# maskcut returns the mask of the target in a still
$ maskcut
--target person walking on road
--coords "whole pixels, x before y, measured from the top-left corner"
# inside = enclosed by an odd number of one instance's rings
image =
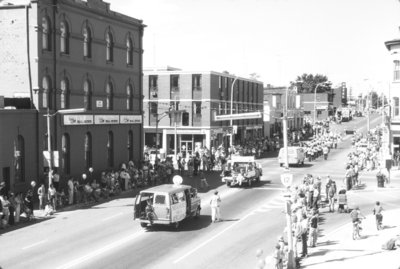
[[[220,209],[221,199],[219,195],[218,196],[218,191],[216,190],[210,201],[211,209],[211,216],[212,222],[222,221],[221,220]]]
[[[379,201],[377,201],[375,206],[373,210],[373,214],[375,215],[376,221],[376,225],[378,230],[382,229],[382,222],[383,218],[382,211],[384,210]]]

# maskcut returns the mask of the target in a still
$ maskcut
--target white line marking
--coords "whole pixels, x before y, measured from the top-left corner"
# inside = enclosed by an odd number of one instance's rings
[[[71,268],[75,266],[102,254],[114,248],[116,248],[139,236],[145,233],[144,230],[143,230],[126,237],[125,237],[121,239],[103,247],[90,253],[86,255],[76,259],[66,264],[57,267],[57,269],[66,269]]]
[[[47,242],[47,240],[44,240],[40,241],[31,245],[27,246],[21,249],[24,250],[25,250],[33,247],[43,243]]]
[[[201,244],[196,247],[184,255],[173,262],[175,264],[179,262],[188,256],[195,252],[199,249],[207,244],[216,238],[242,221],[249,217],[249,216],[254,214],[254,212],[251,212],[236,222],[226,228],[209,239],[205,241]]]
[[[117,214],[106,218],[101,221],[106,221],[119,216],[123,214],[122,212],[121,212]]]

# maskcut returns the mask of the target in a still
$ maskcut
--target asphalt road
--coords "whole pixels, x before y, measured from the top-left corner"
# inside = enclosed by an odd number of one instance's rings
[[[57,213],[55,217],[27,227],[4,233],[0,237],[0,266],[5,269],[14,268],[157,268],[255,268],[257,263],[255,253],[260,248],[267,254],[271,252],[286,224],[284,210],[285,201],[283,195],[284,188],[280,182],[280,175],[282,171],[275,158],[262,159],[264,175],[260,185],[252,188],[228,188],[222,184],[219,188],[222,200],[222,217],[224,221],[217,223],[211,223],[209,203],[210,192],[201,194],[203,198],[201,218],[184,220],[178,229],[170,227],[160,227],[149,230],[142,229],[138,222],[132,221],[132,209],[134,197],[117,199],[91,208]],[[305,167],[294,167],[290,169],[294,176],[294,184],[298,183],[306,173],[323,176],[330,175],[338,182],[343,177],[345,157],[350,149],[350,139],[345,139],[337,150],[333,150],[327,161],[321,159],[311,163],[306,162]],[[328,233],[349,221],[348,215],[332,214],[322,212],[323,232]],[[371,195],[360,192],[355,195],[352,202],[366,208],[371,205]],[[343,129],[352,127],[362,128],[366,126],[366,118],[358,118],[354,121],[335,126],[332,128]],[[389,205],[395,205],[395,197],[380,197]],[[376,119],[371,121],[371,127],[380,121]]]

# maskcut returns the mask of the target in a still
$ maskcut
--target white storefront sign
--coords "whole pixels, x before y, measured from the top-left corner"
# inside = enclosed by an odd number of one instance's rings
[[[62,115],[64,116],[63,119],[64,125],[90,125],[94,123],[94,119],[93,115]]]
[[[141,124],[142,122],[142,116],[140,115],[120,115],[120,124]]]
[[[119,115],[95,115],[94,118],[94,123],[97,124],[119,124]]]

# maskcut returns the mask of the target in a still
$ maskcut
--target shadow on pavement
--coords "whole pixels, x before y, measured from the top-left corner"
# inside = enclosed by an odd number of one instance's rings
[[[211,219],[209,215],[200,215],[199,217],[195,218],[190,218],[182,220],[179,224],[178,228],[177,228],[172,225],[158,225],[148,226],[144,229],[148,232],[159,232],[163,231],[170,232],[180,232],[191,231],[200,230],[205,228],[211,225]]]

